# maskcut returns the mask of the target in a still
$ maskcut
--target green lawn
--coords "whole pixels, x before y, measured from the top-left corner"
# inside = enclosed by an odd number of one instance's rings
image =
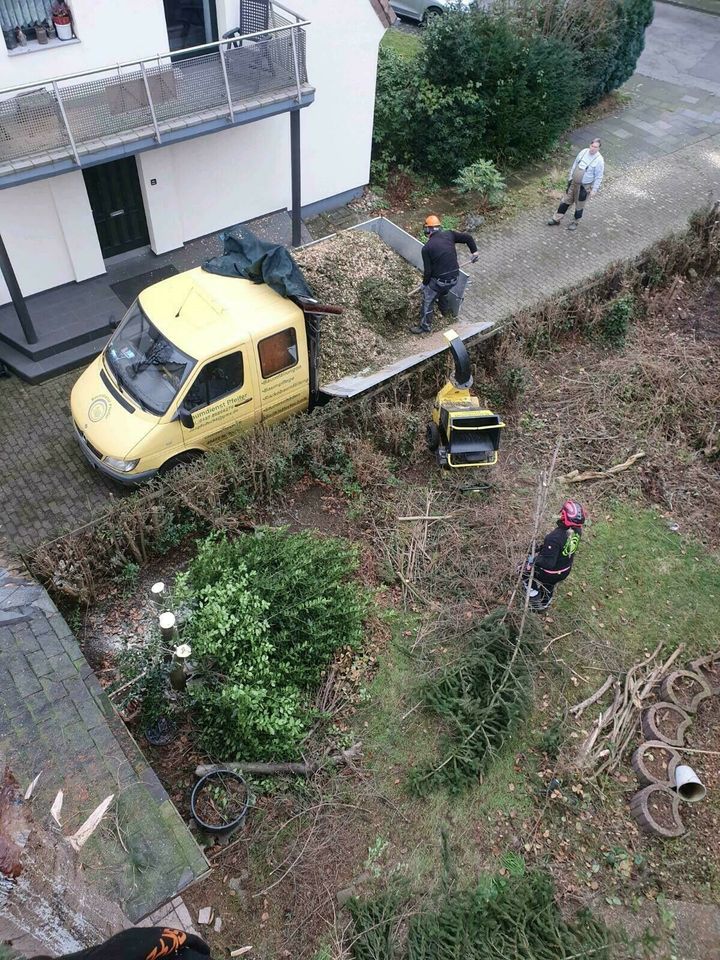
[[[381,42],[381,46],[385,49],[389,49],[393,50],[401,56],[406,58],[410,58],[416,55],[419,51],[421,47],[421,41],[419,35],[407,33],[397,30],[387,30]]]
[[[618,504],[586,529],[571,578],[558,588],[558,602],[553,615],[558,635],[574,628],[579,632],[561,645],[567,662],[582,672],[580,664],[584,658],[620,668],[629,666],[664,640],[665,658],[682,642],[687,644],[678,664],[687,664],[694,657],[717,650],[720,638],[720,563],[697,541],[670,530],[667,522],[657,511]],[[585,651],[578,649],[578,634],[582,634],[591,642]],[[600,674],[593,674],[593,683]]]

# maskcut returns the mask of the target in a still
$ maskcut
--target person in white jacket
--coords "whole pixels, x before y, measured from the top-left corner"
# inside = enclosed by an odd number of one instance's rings
[[[604,174],[604,160],[600,151],[601,142],[600,138],[594,138],[588,147],[579,152],[571,168],[566,192],[556,212],[548,221],[548,225],[553,226],[559,225],[570,206],[574,204],[575,208],[573,221],[568,225],[568,230],[576,230],[583,215],[584,206],[587,199],[595,197],[600,189]]]

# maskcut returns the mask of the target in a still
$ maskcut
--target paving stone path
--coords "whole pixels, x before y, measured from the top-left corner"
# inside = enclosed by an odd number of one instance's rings
[[[43,588],[0,567],[0,754],[24,788],[40,773],[33,803],[34,814],[45,822],[58,789],[65,791],[62,812],[63,833],[71,835],[102,800],[112,793],[117,797],[110,814],[81,851],[89,879],[108,899],[118,903],[133,921],[158,908],[208,869],[207,862],[155,775],[109,701],[61,615]]]
[[[521,214],[510,223],[478,237],[480,260],[477,265],[467,268],[473,280],[465,297],[462,315],[466,321],[500,321],[517,311],[564,289],[576,286],[620,259],[631,258],[671,232],[684,230],[689,214],[720,196],[720,138],[720,134],[666,157],[658,157],[651,166],[634,166],[603,188],[598,197],[587,204],[581,227],[573,234],[562,225],[552,228],[545,223],[552,209]]]

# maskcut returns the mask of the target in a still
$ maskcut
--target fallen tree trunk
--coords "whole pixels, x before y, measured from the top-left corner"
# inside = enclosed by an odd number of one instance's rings
[[[196,769],[196,776],[200,777],[223,770],[229,770],[237,773],[261,776],[283,775],[306,776],[311,776],[326,766],[339,766],[350,763],[361,755],[362,744],[358,742],[350,748],[317,761],[305,762],[230,762],[222,764],[198,765]]]

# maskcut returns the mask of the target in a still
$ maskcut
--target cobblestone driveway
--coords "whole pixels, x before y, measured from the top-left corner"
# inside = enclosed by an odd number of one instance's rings
[[[91,469],[78,448],[71,425],[69,405],[70,389],[81,371],[74,371],[39,386],[31,386],[13,377],[0,380],[0,432],[2,436],[0,461],[0,554],[29,547],[85,522],[97,511],[105,506],[110,498],[124,493]]]

